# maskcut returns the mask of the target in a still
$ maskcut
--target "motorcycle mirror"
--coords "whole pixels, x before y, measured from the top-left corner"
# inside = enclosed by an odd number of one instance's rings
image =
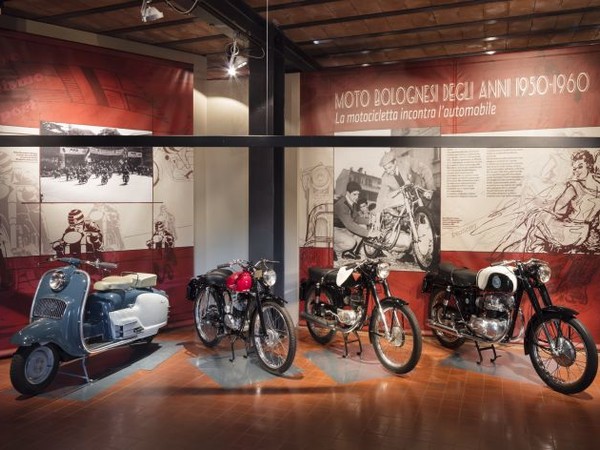
[[[342,286],[343,284],[349,277],[353,272],[355,270],[351,267],[345,266],[341,266],[343,267],[340,267],[337,273],[336,279],[336,283],[338,286]]]

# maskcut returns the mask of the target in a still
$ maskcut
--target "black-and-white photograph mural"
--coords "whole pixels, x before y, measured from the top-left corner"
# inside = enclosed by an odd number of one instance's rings
[[[135,204],[119,203],[112,205],[101,203],[42,203],[41,208],[41,219],[48,238],[41,241],[42,254],[61,256],[76,256],[88,259],[101,258],[101,253],[107,251],[130,250],[147,248],[146,242],[152,234],[152,203],[139,203]]]
[[[128,202],[135,203],[152,201],[153,164],[152,159],[153,152],[151,147],[105,147],[45,147],[40,149],[40,186],[42,202]],[[118,135],[149,134],[148,131],[46,122],[41,122],[40,135]]]
[[[334,152],[334,172],[335,176],[333,245],[335,264],[339,265],[365,257],[376,258],[389,262],[392,269],[412,271],[427,270],[439,260],[440,184],[440,153],[438,148],[336,148]],[[409,134],[410,130],[386,130],[391,135]],[[382,135],[385,130],[377,130],[370,133]]]
[[[37,148],[19,148],[15,149],[4,148],[0,150],[0,259],[7,257],[39,255],[40,226],[39,219],[39,192],[38,177],[39,153]]]

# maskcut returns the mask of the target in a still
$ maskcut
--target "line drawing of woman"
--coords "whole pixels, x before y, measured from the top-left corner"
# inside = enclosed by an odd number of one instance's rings
[[[532,209],[525,218],[516,228],[525,227],[526,231],[521,239],[509,243],[502,251],[521,251],[534,253],[545,252],[576,253],[594,253],[600,251],[600,235],[598,214],[600,210],[600,177],[595,172],[595,159],[592,153],[586,149],[579,149],[571,155],[572,178],[566,182],[562,191],[549,207]]]

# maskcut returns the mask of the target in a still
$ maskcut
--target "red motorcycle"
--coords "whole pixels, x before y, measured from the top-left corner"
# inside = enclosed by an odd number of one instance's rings
[[[295,356],[297,343],[293,322],[285,306],[285,300],[274,295],[271,290],[276,281],[276,272],[269,266],[275,262],[263,258],[254,264],[245,260],[238,259],[218,267],[194,278],[188,284],[187,298],[194,302],[194,317],[197,334],[206,347],[215,347],[225,335],[230,337],[232,360],[236,357],[233,348],[236,340],[241,338],[246,344],[246,354],[254,347],[260,364],[266,371],[279,375],[288,370]],[[234,271],[232,267],[240,269]]]

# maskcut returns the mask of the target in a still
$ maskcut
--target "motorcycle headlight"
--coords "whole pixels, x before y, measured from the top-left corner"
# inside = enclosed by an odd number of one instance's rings
[[[49,285],[52,290],[56,292],[62,290],[65,286],[67,282],[64,272],[60,271],[56,271],[52,273],[52,274],[49,281]]]
[[[266,285],[270,287],[274,285],[276,283],[277,277],[275,270],[271,269],[269,269],[264,271],[263,275],[263,279]]]
[[[539,281],[545,284],[546,283],[550,280],[551,274],[551,270],[549,265],[545,264],[541,264],[538,268],[537,272],[538,274]]]
[[[381,280],[386,279],[389,275],[390,271],[390,267],[388,263],[382,262],[377,264],[377,275]]]

